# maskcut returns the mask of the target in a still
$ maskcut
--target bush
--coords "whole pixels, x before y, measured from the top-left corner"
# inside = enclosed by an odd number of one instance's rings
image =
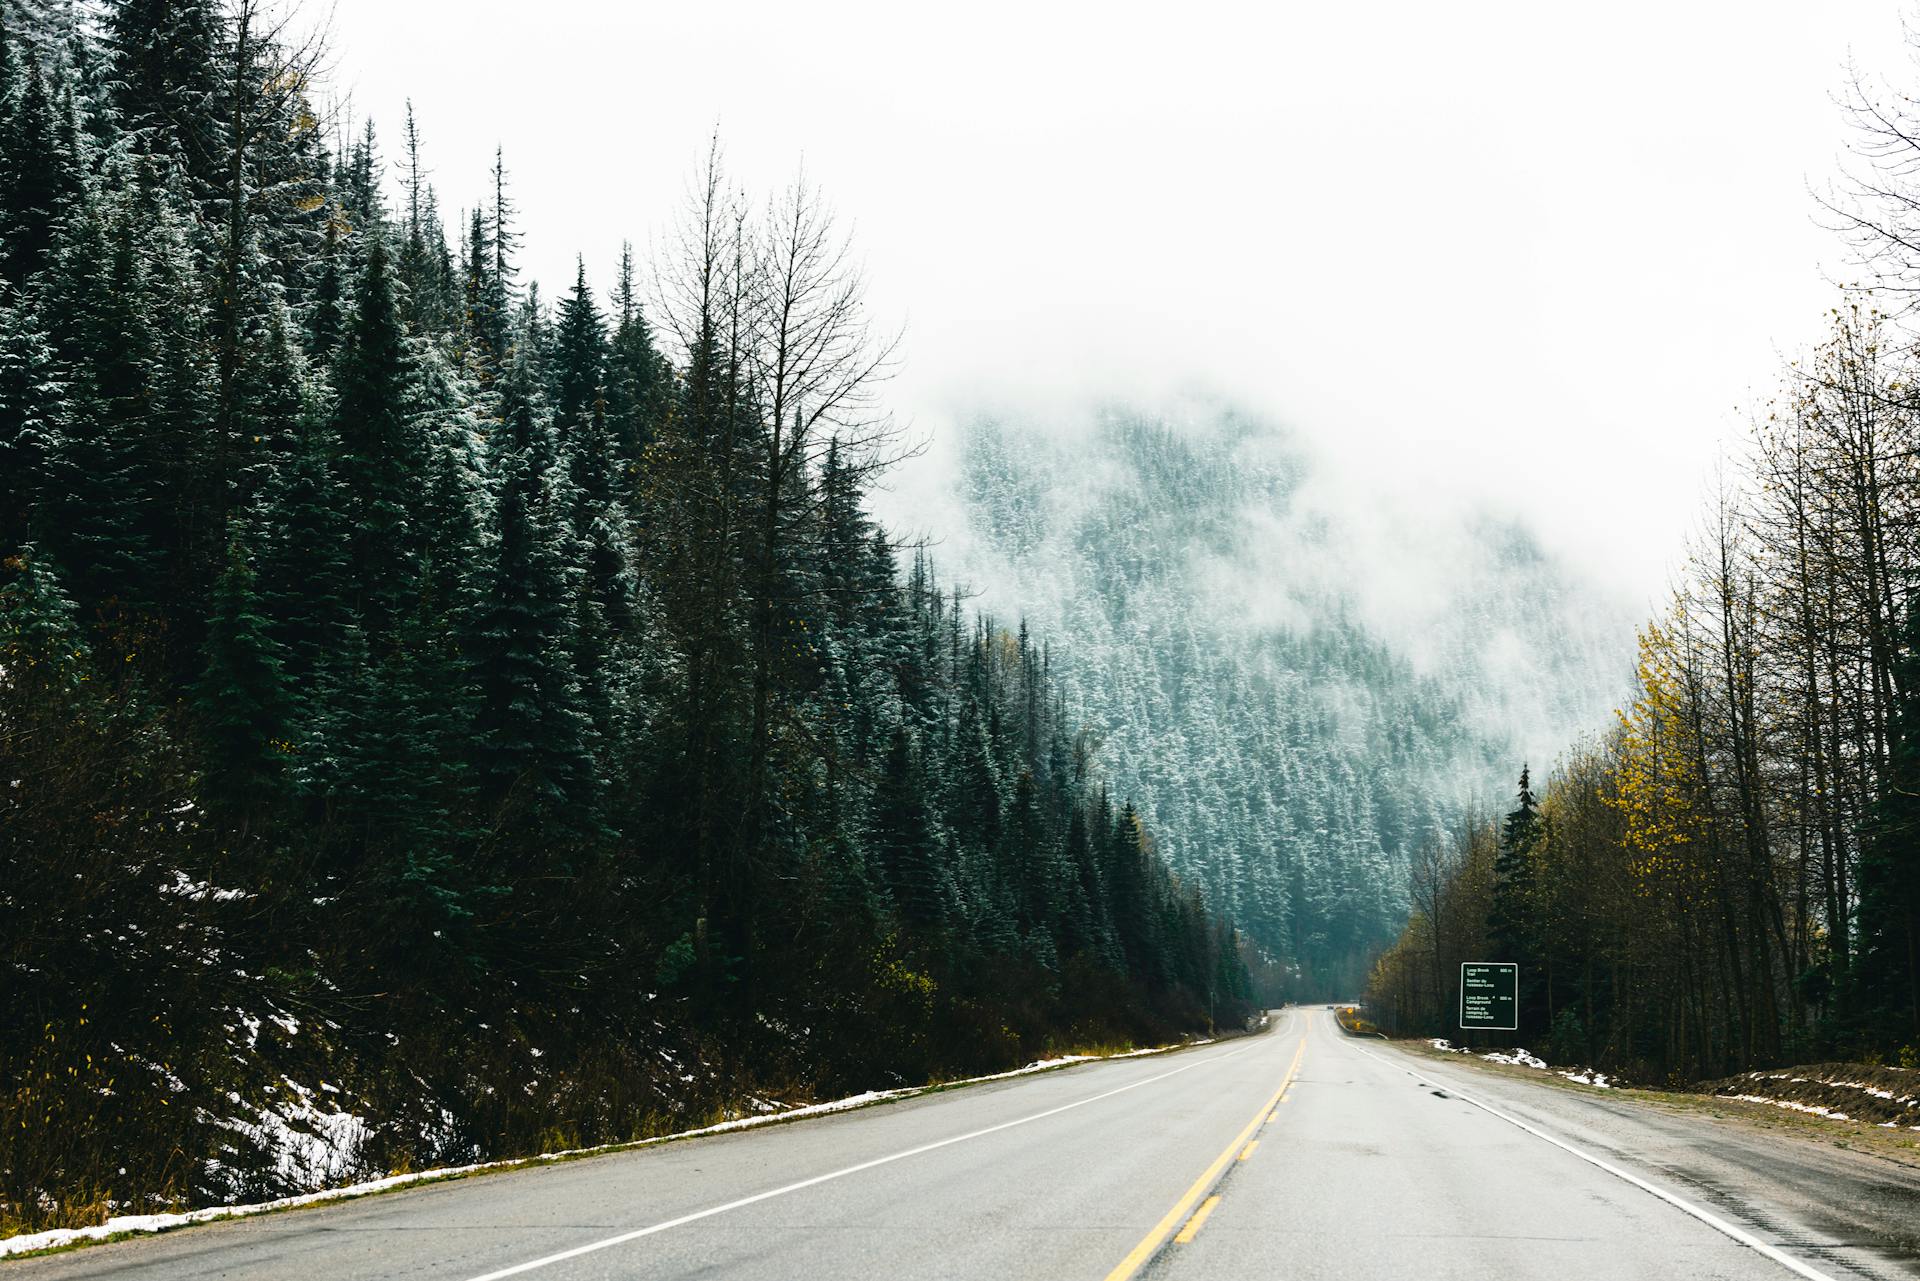
[[[1586,1031],[1577,1012],[1569,1007],[1561,1011],[1553,1022],[1545,1048],[1548,1061],[1558,1064],[1584,1064],[1591,1058]]]

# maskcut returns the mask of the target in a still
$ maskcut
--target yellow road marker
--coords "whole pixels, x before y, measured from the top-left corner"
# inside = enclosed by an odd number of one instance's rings
[[[1297,1073],[1312,1025],[1305,1022],[1299,1047],[1279,1087],[1262,1105],[1252,1119],[1143,1239],[1107,1275],[1104,1281],[1128,1281],[1138,1273],[1174,1231],[1193,1211],[1196,1204],[1225,1170],[1282,1098]],[[1183,1234],[1198,1227],[1198,1221],[1188,1224]],[[1205,1210],[1194,1219],[1204,1220]]]
[[[1217,1194],[1208,1198],[1174,1239],[1177,1244],[1189,1244],[1221,1199]]]
[[[1239,1155],[1238,1160],[1243,1162],[1249,1159],[1259,1144],[1259,1140],[1253,1140],[1246,1145]]]
[[[1270,1123],[1278,1122],[1278,1117],[1277,1106],[1270,1114],[1266,1120]]]

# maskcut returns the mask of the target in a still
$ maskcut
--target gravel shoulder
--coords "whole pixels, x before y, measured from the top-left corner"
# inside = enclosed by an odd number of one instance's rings
[[[1572,1081],[1553,1072],[1486,1061],[1479,1056],[1439,1050],[1423,1039],[1386,1041],[1393,1049],[1437,1062],[1469,1068],[1492,1077],[1523,1082],[1587,1096],[1632,1103],[1669,1114],[1697,1116],[1771,1136],[1852,1152],[1920,1172],[1920,1131],[1886,1129],[1856,1121],[1842,1121],[1793,1111],[1768,1104],[1747,1102],[1694,1091],[1615,1086],[1604,1089]]]

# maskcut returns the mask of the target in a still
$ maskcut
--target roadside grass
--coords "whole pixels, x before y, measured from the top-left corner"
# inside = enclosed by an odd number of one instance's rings
[[[1574,1081],[1553,1072],[1487,1061],[1477,1053],[1464,1054],[1436,1049],[1425,1039],[1390,1039],[1390,1045],[1418,1057],[1469,1068],[1475,1071],[1567,1091],[1610,1102],[1626,1102],[1679,1115],[1701,1116],[1733,1125],[1869,1155],[1909,1168],[1920,1169],[1920,1132],[1884,1129],[1869,1123],[1839,1120],[1721,1096],[1700,1090],[1652,1088],[1618,1085],[1602,1088]]]
[[[628,1153],[646,1147],[763,1129],[897,1103],[1000,1081],[1023,1079],[1116,1058],[1171,1055],[1229,1039],[1259,1034],[1269,1029],[1264,1025],[1252,1032],[1223,1028],[1217,1036],[1145,1047],[1108,1043],[1049,1056],[1066,1060],[1040,1068],[944,1080],[890,1090],[827,1110],[811,1110],[841,1101],[829,1100],[794,1103],[778,1113],[729,1115],[719,1108],[697,1127],[636,1136],[624,1142],[499,1159],[474,1166],[419,1173],[395,1169],[389,1177],[404,1177],[406,1181],[356,1192],[352,1187],[324,1190],[289,1200],[290,1204],[207,1209],[192,1221],[155,1228],[141,1228],[73,1239],[32,1250],[0,1255],[0,1269],[15,1261],[39,1258],[137,1238],[147,1238],[199,1226],[328,1207],[458,1181]],[[96,1216],[91,1223],[73,1222],[62,1226],[80,1228],[99,1226],[112,1216],[102,1201],[85,1208]],[[714,1128],[732,1122],[750,1122],[722,1130]],[[9,1239],[0,1234],[0,1248]]]

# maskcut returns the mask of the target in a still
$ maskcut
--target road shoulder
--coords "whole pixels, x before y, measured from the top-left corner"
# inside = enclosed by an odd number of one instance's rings
[[[1778,1139],[1809,1144],[1877,1160],[1920,1173],[1920,1133],[1886,1129],[1860,1122],[1837,1120],[1700,1092],[1627,1086],[1596,1087],[1549,1071],[1489,1061],[1479,1055],[1435,1049],[1427,1039],[1358,1037],[1361,1044],[1383,1046],[1426,1061],[1469,1070],[1499,1080],[1517,1082],[1599,1100],[1632,1104],[1669,1115],[1695,1117]]]

